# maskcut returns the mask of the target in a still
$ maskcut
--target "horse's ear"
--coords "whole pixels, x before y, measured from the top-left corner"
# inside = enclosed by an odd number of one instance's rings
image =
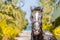
[[[43,12],[43,8],[41,8],[40,11]]]
[[[42,11],[43,13],[43,9],[42,7]]]
[[[32,7],[30,7],[32,13],[33,10]]]

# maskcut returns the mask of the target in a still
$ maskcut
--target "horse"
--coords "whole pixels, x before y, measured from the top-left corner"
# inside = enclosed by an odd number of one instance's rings
[[[57,40],[53,35],[52,33],[46,30],[42,30],[42,21],[43,13],[42,15],[43,9],[44,8],[39,7],[35,7],[32,11],[31,9],[32,14],[31,12],[31,18],[32,26],[31,39],[32,40]]]

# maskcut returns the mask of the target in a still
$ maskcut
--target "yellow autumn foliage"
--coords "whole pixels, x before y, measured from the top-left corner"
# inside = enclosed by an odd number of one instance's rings
[[[51,22],[52,17],[51,14],[53,10],[53,5],[52,4],[53,0],[41,0],[41,2],[43,9],[43,18],[42,23],[43,21],[42,25],[43,25],[42,29],[45,30],[49,30],[49,31],[53,28]]]
[[[3,30],[2,29],[3,35],[3,36],[6,35],[10,38],[10,37],[14,37],[21,31],[16,28],[13,28],[9,26],[6,24],[6,20],[5,19],[0,22],[0,26]]]
[[[44,13],[51,13],[53,9],[53,7],[51,6],[45,6],[44,9]]]
[[[12,38],[16,36],[18,34],[22,32],[22,31],[26,26],[28,22],[27,21],[25,18],[25,12],[21,11],[21,9],[17,7],[16,8],[13,4],[9,3],[11,4],[7,4],[3,3],[4,4],[0,4],[1,5],[0,8],[0,26],[2,30],[3,34],[3,37],[5,35],[10,38]]]
[[[60,38],[60,26],[56,27],[53,31],[54,35],[58,38]]]
[[[55,6],[55,8],[57,8],[58,7],[60,2],[56,6],[54,4],[55,1],[57,1],[57,0],[41,0],[41,3],[43,8],[43,20],[42,21],[43,23],[42,24],[43,27],[42,28],[43,30],[54,31],[52,32],[56,38],[60,38],[60,26],[57,27],[57,26],[54,26],[59,24],[58,21],[57,21],[54,23],[55,25],[52,24],[52,12],[56,13],[54,12],[54,6]],[[57,6],[58,5],[58,6]],[[57,9],[56,9],[57,10]],[[56,28],[55,27],[56,27]]]

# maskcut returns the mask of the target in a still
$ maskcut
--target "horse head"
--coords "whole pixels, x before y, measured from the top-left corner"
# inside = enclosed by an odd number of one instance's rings
[[[32,26],[32,30],[35,35],[37,35],[41,33],[42,29],[42,9],[39,7],[37,7],[33,9],[32,12],[31,16]]]

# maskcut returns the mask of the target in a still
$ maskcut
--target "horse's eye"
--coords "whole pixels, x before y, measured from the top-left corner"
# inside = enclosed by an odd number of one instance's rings
[[[33,16],[30,17],[33,18]]]

